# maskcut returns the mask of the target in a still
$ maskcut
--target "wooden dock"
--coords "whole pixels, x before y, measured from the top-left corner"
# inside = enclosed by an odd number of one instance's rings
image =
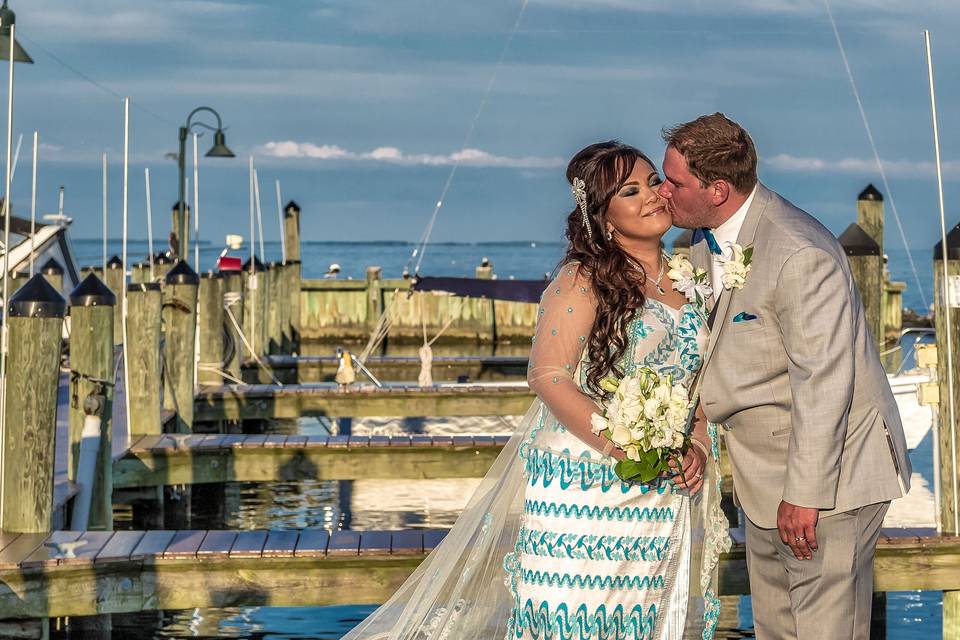
[[[119,489],[176,484],[192,484],[240,481],[347,480],[366,478],[407,479],[483,477],[510,436],[326,436],[312,437],[292,435],[178,435],[168,434],[160,436],[144,436],[133,443],[125,454],[114,462],[114,488]]]
[[[370,384],[357,384],[342,390],[336,384],[322,383],[291,385],[242,385],[202,386],[196,395],[194,419],[200,422],[321,416],[352,417],[379,416],[474,416],[485,415],[504,416],[525,414],[535,397],[524,382],[483,384],[442,384],[426,388],[405,384],[389,385],[379,389]]]
[[[77,616],[159,609],[241,606],[293,606],[379,603],[387,599],[446,533],[441,530],[372,531],[339,531],[331,533],[321,529],[271,531],[180,531],[56,532],[49,534],[0,534],[0,618]],[[960,589],[960,538],[935,538],[926,530],[885,530],[877,550],[875,591]],[[737,545],[721,559],[721,595],[747,594],[748,590],[742,532],[733,531]]]
[[[528,359],[524,356],[434,356],[432,370],[434,380],[441,381],[488,381],[521,380],[526,378]],[[260,358],[277,379],[284,384],[328,382],[332,383],[340,361],[336,356],[282,355],[270,355]],[[415,356],[372,356],[365,361],[365,365],[380,380],[416,382],[421,368],[420,359]],[[254,361],[248,360],[243,363],[244,370],[243,375],[244,381],[253,384],[264,384],[272,381],[267,373]]]

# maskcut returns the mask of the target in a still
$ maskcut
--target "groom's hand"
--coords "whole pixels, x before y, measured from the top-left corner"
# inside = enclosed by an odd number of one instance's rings
[[[782,501],[778,509],[777,526],[780,538],[783,543],[790,547],[798,560],[812,559],[812,553],[818,549],[815,530],[820,511],[816,508],[801,507]]]

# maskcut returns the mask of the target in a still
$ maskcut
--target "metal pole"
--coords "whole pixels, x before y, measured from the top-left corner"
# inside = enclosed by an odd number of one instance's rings
[[[122,226],[123,230],[122,247],[122,276],[121,313],[124,384],[125,413],[129,430],[129,417],[131,413],[129,386],[128,336],[127,329],[127,286],[126,282],[127,266],[128,225],[129,163],[129,116],[130,98],[126,96],[123,100],[124,111],[123,120],[123,184],[122,207]]]
[[[188,129],[180,126],[179,133],[178,176],[178,217],[175,230],[177,235],[177,239],[178,245],[175,257],[182,257],[186,259],[190,255],[186,252],[187,246],[184,236],[187,230],[186,226],[185,193],[185,152]]]
[[[147,219],[148,251],[148,260],[149,266],[150,282],[153,282],[155,277],[154,268],[153,240],[152,225],[152,210],[151,187],[150,172],[149,168],[144,168],[145,178],[145,191]]]
[[[33,132],[32,174],[31,216],[31,242],[30,265],[30,277],[34,275],[35,260],[34,253],[35,255],[36,213],[37,191],[38,141],[38,130]]]
[[[946,332],[948,387],[949,391],[948,404],[948,412],[950,423],[952,479],[954,523],[954,532],[960,531],[960,510],[958,510],[958,480],[956,451],[957,441],[954,395],[955,383],[953,370],[952,343],[951,304],[955,301],[949,300],[948,252],[940,146],[930,36],[929,30],[925,30],[924,35],[931,107],[940,218],[944,287],[944,306]]]
[[[108,170],[107,155],[105,151],[102,155],[102,264],[103,274],[106,274],[108,256],[107,255],[108,251],[107,247],[108,227]]]
[[[194,225],[194,268],[199,272],[201,268],[200,266],[199,247],[200,240],[199,203],[198,172],[198,138],[197,134],[193,134],[193,203]]]
[[[282,204],[280,181],[276,178],[275,183],[276,198],[279,224],[281,248],[281,263],[285,266],[287,262],[286,257],[286,243],[283,211]]]
[[[256,211],[257,222],[259,233],[259,239],[260,259],[263,264],[266,265],[264,245],[263,229],[261,203],[260,199],[259,180],[257,170],[254,168],[254,188]]]
[[[10,203],[11,169],[13,114],[14,62],[15,24],[10,24],[9,44],[7,126],[4,202],[3,207],[4,216],[3,261],[3,282],[2,289],[4,306],[9,306],[9,243],[11,210]],[[2,388],[0,392],[0,531],[3,527],[5,454],[5,447],[7,391],[8,323],[8,314],[5,312],[0,315],[0,384]]]

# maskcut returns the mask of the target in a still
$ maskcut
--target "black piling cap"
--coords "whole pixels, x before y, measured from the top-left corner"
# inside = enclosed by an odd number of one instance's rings
[[[49,260],[47,260],[41,268],[41,273],[45,275],[63,275],[64,269],[56,259],[51,257]]]
[[[123,263],[120,257],[114,254],[107,263],[107,269],[119,269],[123,267]]]
[[[116,296],[103,281],[91,272],[70,294],[69,301],[71,306],[116,306]]]
[[[849,256],[868,256],[872,255],[876,256],[880,256],[880,248],[877,242],[856,223],[851,223],[838,239],[845,252]]]
[[[686,249],[690,247],[692,241],[693,233],[692,229],[684,229],[681,234],[676,237],[672,244],[673,249]]]
[[[154,263],[164,265],[170,264],[173,262],[171,258],[164,253],[161,252],[155,255]]]
[[[266,269],[262,262],[255,256],[252,258],[253,262],[253,272],[262,272],[266,270]],[[249,259],[242,265],[242,270],[246,272],[250,272],[251,259]]]
[[[135,293],[143,291],[161,291],[161,283],[153,282],[131,283],[133,282],[127,284],[127,293]]]
[[[9,317],[63,318],[66,310],[66,303],[64,299],[46,280],[42,274],[36,274],[11,297],[8,309]]]
[[[300,213],[301,210],[298,204],[294,201],[290,200],[284,209],[285,213],[289,214]]]
[[[223,274],[218,271],[209,270],[200,275],[202,279],[219,279],[223,277]]]
[[[858,195],[858,201],[876,201],[881,202],[883,201],[883,197],[880,191],[871,183]]]
[[[946,237],[947,243],[948,260],[960,260],[960,222],[948,232]],[[936,243],[933,253],[934,260],[939,261],[943,259],[942,250],[942,241]]]
[[[191,268],[187,262],[183,260],[179,260],[176,264],[167,274],[165,279],[166,285],[199,285],[199,275]]]
[[[301,265],[302,261],[298,259],[297,260],[289,259],[286,262],[287,265]]]

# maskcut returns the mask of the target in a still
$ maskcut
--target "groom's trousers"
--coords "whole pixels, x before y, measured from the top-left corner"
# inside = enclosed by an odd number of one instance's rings
[[[777,529],[761,529],[746,519],[746,551],[756,636],[758,640],[819,640],[830,639],[869,640],[872,607],[873,563],[876,545],[889,502],[884,502],[819,519],[816,529],[818,548],[811,560],[798,560],[787,545],[781,542]]]

